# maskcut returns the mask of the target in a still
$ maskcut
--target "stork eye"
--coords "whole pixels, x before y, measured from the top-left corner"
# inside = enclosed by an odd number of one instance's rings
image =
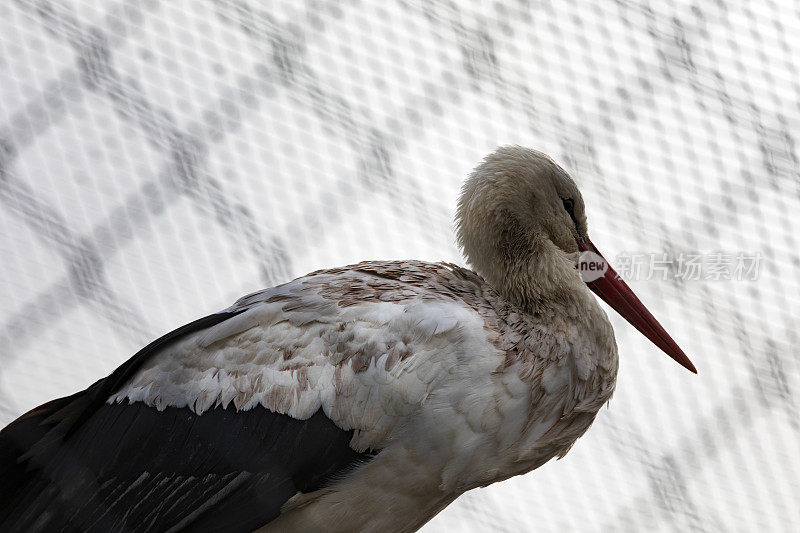
[[[563,205],[565,209],[568,213],[577,229],[578,224],[574,212],[574,200],[570,198],[562,199]]]

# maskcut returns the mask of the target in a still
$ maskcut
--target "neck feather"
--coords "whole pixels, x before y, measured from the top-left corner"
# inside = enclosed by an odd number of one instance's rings
[[[587,296],[588,292],[572,261],[548,239],[536,239],[524,250],[515,250],[511,253],[496,252],[488,261],[472,263],[478,271],[507,301],[516,305],[530,314],[540,314],[554,311],[575,310],[579,301]]]

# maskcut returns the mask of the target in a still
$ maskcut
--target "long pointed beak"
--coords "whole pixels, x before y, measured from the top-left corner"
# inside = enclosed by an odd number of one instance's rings
[[[607,269],[603,275],[592,281],[587,281],[588,287],[605,302],[669,356],[685,368],[696,374],[697,370],[689,359],[628,286],[603,258]],[[585,252],[591,252],[603,257],[587,237],[584,242],[578,242],[579,248]]]

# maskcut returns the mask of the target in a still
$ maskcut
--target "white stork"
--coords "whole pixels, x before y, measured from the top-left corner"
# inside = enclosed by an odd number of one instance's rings
[[[587,286],[575,266],[580,250],[598,253],[588,238],[583,199],[571,178],[545,154],[520,147],[502,147],[487,157],[464,184],[457,210],[457,237],[474,271],[450,264],[415,261],[366,262],[317,272],[241,298],[230,308],[188,324],[151,343],[108,376],[80,393],[51,401],[21,416],[0,432],[0,530],[5,531],[415,531],[464,492],[531,471],[556,456],[562,457],[587,429],[614,391],[618,362],[612,327],[589,288],[679,363],[695,373],[691,362],[611,268]]]

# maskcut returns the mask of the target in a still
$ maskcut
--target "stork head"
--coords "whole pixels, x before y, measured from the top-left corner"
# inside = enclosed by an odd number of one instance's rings
[[[525,253],[534,245],[549,242],[565,254],[579,252],[578,241],[586,236],[586,221],[583,199],[574,182],[565,171],[544,153],[518,146],[502,146],[486,157],[471,174],[463,186],[457,209],[457,234],[460,243],[472,265],[489,279],[497,264]]]
[[[549,302],[568,299],[570,293],[584,288],[575,266],[590,253],[592,259],[604,261],[606,270],[596,278],[585,281],[589,288],[666,353],[684,367],[696,373],[692,363],[627,285],[607,263],[588,237],[584,202],[576,184],[566,172],[544,153],[518,146],[505,146],[499,148],[482,161],[465,182],[458,203],[456,219],[457,237],[470,264],[507,299],[529,310]]]

